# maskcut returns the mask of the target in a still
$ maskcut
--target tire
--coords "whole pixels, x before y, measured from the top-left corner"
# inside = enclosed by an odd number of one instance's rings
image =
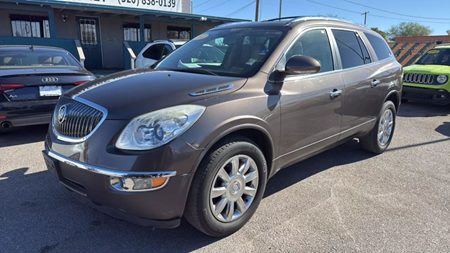
[[[387,149],[391,142],[395,130],[396,120],[396,108],[392,101],[386,101],[383,105],[382,109],[379,116],[376,124],[372,130],[368,134],[364,136],[359,138],[360,139],[361,147],[365,150],[372,153],[379,154],[383,153]],[[383,124],[383,119],[385,123],[387,121],[382,118],[389,114],[390,112],[392,116],[392,120],[391,129],[388,137],[384,136],[382,142],[378,136],[380,127],[380,124]],[[387,128],[382,132],[386,133]]]
[[[212,237],[223,237],[231,234],[235,232],[245,225],[255,212],[261,200],[264,193],[267,180],[267,163],[261,150],[252,142],[245,138],[230,138],[222,142],[206,155],[199,167],[193,180],[187,203],[185,215],[186,220],[194,227],[200,231]],[[239,174],[233,175],[232,168],[234,168],[233,163],[237,159],[238,168],[243,168],[241,172],[249,179],[253,178],[256,172],[257,178],[249,182],[245,182],[245,178]],[[225,193],[215,198],[212,190],[213,186],[216,189],[225,189]],[[245,193],[249,189],[256,189],[256,195],[252,190],[253,197]],[[226,172],[230,179],[228,182],[223,179],[225,177],[222,172]],[[230,204],[230,199],[239,198],[235,203]],[[220,210],[223,205],[225,203],[223,210],[214,214],[213,210]],[[244,168],[244,164],[249,166]],[[246,204],[244,209],[242,204]],[[231,219],[228,214],[232,214]]]

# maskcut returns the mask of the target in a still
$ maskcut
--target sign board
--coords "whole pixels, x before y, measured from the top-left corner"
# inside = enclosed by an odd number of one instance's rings
[[[177,12],[182,12],[182,0],[54,0],[58,2],[75,3],[80,3],[88,5],[107,6],[113,7],[136,8],[146,10],[168,11]]]

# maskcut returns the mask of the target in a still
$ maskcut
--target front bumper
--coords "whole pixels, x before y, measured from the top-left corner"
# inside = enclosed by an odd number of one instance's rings
[[[111,216],[140,225],[164,228],[173,228],[178,226],[184,209],[183,193],[187,193],[190,180],[190,175],[185,175],[175,176],[175,172],[170,171],[158,172],[138,172],[113,170],[92,165],[69,158],[47,149],[42,152],[49,171],[56,175],[61,184],[71,191],[77,194],[84,202],[88,202],[94,208]],[[118,176],[134,176],[137,175],[165,175],[170,177],[165,186],[153,191],[139,192],[127,192],[119,191],[111,187],[110,178]]]
[[[420,88],[407,86],[403,86],[402,96],[402,100],[403,99],[410,101],[415,101],[435,104],[438,105],[446,105],[450,104],[450,94],[447,90],[441,89],[436,89]]]

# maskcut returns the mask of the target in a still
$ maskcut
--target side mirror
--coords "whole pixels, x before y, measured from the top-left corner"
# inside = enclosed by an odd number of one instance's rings
[[[285,71],[286,75],[308,74],[312,74],[317,73],[320,71],[321,65],[319,61],[313,58],[308,56],[304,56],[296,55],[297,56],[292,56],[287,62],[285,66]]]

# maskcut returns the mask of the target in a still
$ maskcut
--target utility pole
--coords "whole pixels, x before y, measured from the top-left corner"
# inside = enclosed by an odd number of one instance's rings
[[[364,15],[364,25],[368,24],[367,23],[367,16],[369,12],[367,11],[365,12],[363,12],[362,15]]]
[[[279,3],[279,17],[281,20],[282,16],[282,0],[280,0]]]
[[[260,0],[256,0],[256,6],[255,21],[257,22],[259,21],[260,5]]]

